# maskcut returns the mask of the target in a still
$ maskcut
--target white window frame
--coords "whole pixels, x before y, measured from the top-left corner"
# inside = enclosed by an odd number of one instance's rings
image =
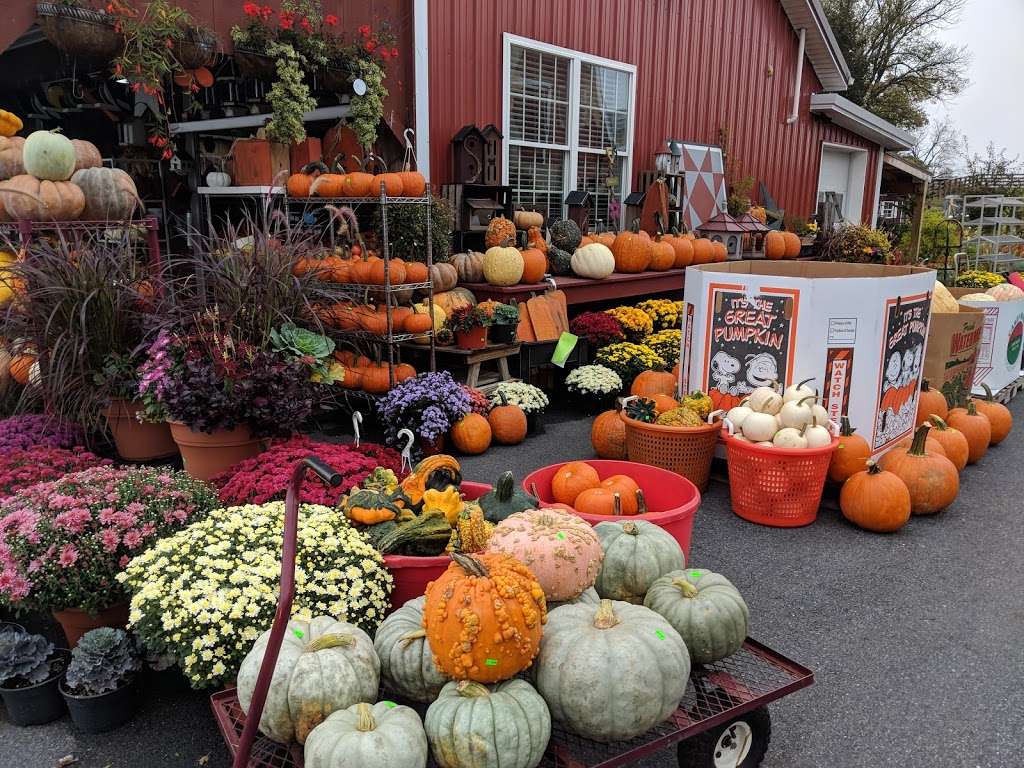
[[[819,155],[819,171],[815,201],[815,210],[821,193],[821,171],[824,161],[824,155],[827,150],[833,150],[847,154],[850,167],[844,199],[844,207],[843,216],[846,221],[859,225],[864,224],[863,207],[867,177],[867,165],[869,157],[869,150],[859,147],[829,142],[822,142]],[[854,184],[854,173],[859,174],[860,185]],[[877,210],[877,196],[873,207]]]
[[[570,59],[567,152],[568,156],[563,172],[564,195],[577,189],[578,177],[578,158],[580,153],[604,156],[603,150],[584,149],[579,146],[580,75],[582,63],[588,63],[630,74],[626,146],[623,150],[617,150],[617,155],[622,158],[620,175],[622,180],[620,204],[630,194],[636,106],[636,91],[637,69],[636,65],[604,58],[505,32],[503,36],[502,129],[504,139],[502,143],[502,185],[509,185],[510,114],[511,48],[517,46]],[[517,146],[564,151],[563,146],[516,140]],[[566,212],[564,198],[561,203],[562,215]],[[624,205],[620,220],[625,214]]]

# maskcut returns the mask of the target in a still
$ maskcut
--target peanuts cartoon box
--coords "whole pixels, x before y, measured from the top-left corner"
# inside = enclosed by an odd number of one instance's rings
[[[845,414],[877,455],[913,430],[926,345],[934,271],[927,268],[833,263],[744,261],[691,267],[686,270],[684,297],[686,304],[681,353],[683,386],[689,391],[699,389],[708,393],[717,408],[729,409],[758,387],[778,382],[783,386],[807,379],[821,395],[821,402],[835,423]]]

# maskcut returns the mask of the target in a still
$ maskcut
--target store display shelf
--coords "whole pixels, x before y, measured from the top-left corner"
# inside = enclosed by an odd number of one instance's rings
[[[424,204],[428,202],[428,197],[384,197],[378,196],[356,197],[296,197],[288,196],[285,203],[292,204],[308,205],[312,204],[321,205],[325,204],[338,205],[369,204]]]
[[[661,272],[647,271],[633,274],[615,273],[601,281],[574,277],[553,277],[556,287],[565,293],[567,304],[583,304],[615,299],[645,296],[670,292],[678,292],[681,298],[684,282],[684,269],[673,269]],[[506,302],[512,299],[524,301],[534,294],[538,294],[550,289],[550,284],[540,283],[502,287],[481,283],[460,283],[461,287],[467,288],[480,300],[490,299]]]
[[[1003,225],[1024,225],[1024,220],[1019,219],[1011,216],[985,216],[962,222],[966,226]]]
[[[332,337],[336,337],[355,338],[370,342],[382,344],[397,344],[410,341],[417,338],[425,337],[429,338],[433,335],[432,331],[428,331],[420,333],[392,333],[390,337],[376,334],[367,331],[354,329],[325,328],[326,333]]]
[[[348,283],[337,283],[321,280],[320,283],[321,290],[335,290],[348,293],[352,292],[356,292],[360,293],[368,291],[375,293],[381,293],[387,290],[395,291],[412,290],[428,290],[431,286],[431,282],[393,284],[389,286],[374,284]]]
[[[251,185],[247,186],[213,187],[203,186],[198,187],[196,191],[201,195],[228,197],[259,196],[274,196],[284,194],[286,188],[279,186],[273,186]]]
[[[972,245],[984,244],[1001,245],[1012,245],[1024,243],[1024,239],[1016,235],[986,235],[966,240],[965,244]]]

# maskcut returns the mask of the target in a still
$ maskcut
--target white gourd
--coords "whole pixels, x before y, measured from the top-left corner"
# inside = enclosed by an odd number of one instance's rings
[[[783,394],[783,402],[787,403],[801,400],[806,397],[816,395],[815,391],[805,385],[815,379],[812,377],[790,386],[786,388]]]
[[[748,406],[754,411],[774,415],[778,413],[783,404],[782,396],[774,389],[770,387],[759,387],[753,390],[748,400]]]
[[[756,443],[756,445],[764,447],[775,447],[773,442],[769,441],[761,441]]]
[[[770,414],[754,411],[744,420],[742,431],[743,435],[750,440],[755,442],[768,441],[772,439],[779,428],[779,424],[776,416]]]
[[[609,248],[601,243],[590,243],[575,250],[571,258],[570,266],[573,272],[581,277],[592,279],[603,279],[614,273],[615,263],[614,256]]]
[[[749,439],[742,434],[737,434],[733,436],[736,440],[744,442],[751,442]]]
[[[775,447],[791,449],[800,449],[808,447],[807,441],[798,429],[790,427],[785,427],[777,432],[774,437],[772,442]]]
[[[833,437],[827,428],[814,422],[804,430],[803,435],[806,443],[806,447],[813,448],[825,447],[831,444]]]
[[[743,421],[754,411],[750,407],[745,404],[749,401],[745,398],[741,403],[728,411],[726,418],[733,424],[736,429],[742,428]]]
[[[797,430],[801,430],[813,420],[813,414],[811,402],[814,398],[813,394],[798,401],[790,401],[785,403],[780,410],[778,416],[780,425],[784,428],[789,427]]]
[[[817,401],[818,395],[815,392],[816,400],[812,406],[812,422],[827,427],[830,422],[830,417],[826,409]]]

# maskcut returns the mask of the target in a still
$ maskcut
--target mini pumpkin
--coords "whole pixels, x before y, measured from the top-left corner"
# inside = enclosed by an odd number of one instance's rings
[[[843,483],[852,475],[864,469],[864,462],[871,457],[871,450],[866,440],[862,437],[855,434],[854,428],[850,424],[848,417],[843,415],[840,422],[840,431],[837,447],[831,456],[829,470],[829,478],[836,483]]]
[[[968,462],[969,454],[969,445],[966,437],[960,431],[948,426],[945,421],[935,414],[929,419],[932,427],[928,437],[933,439],[941,445],[946,456],[954,465],[958,471],[962,471]]]
[[[945,397],[941,391],[930,387],[928,380],[924,379],[921,383],[919,395],[915,427],[928,422],[931,415],[936,415],[943,419],[947,418],[949,411],[949,406]]]
[[[912,507],[910,492],[902,479],[894,473],[882,470],[876,462],[869,459],[864,462],[866,468],[850,476],[844,484],[840,493],[840,509],[845,518],[859,527],[875,532],[886,533],[898,530],[904,526],[910,518]]]
[[[985,397],[981,399],[974,398],[974,403],[978,412],[989,419],[991,432],[990,439],[990,445],[996,445],[1002,442],[1012,430],[1013,420],[1012,414],[1006,406],[995,401],[990,388],[985,384],[981,384],[985,392]]]

